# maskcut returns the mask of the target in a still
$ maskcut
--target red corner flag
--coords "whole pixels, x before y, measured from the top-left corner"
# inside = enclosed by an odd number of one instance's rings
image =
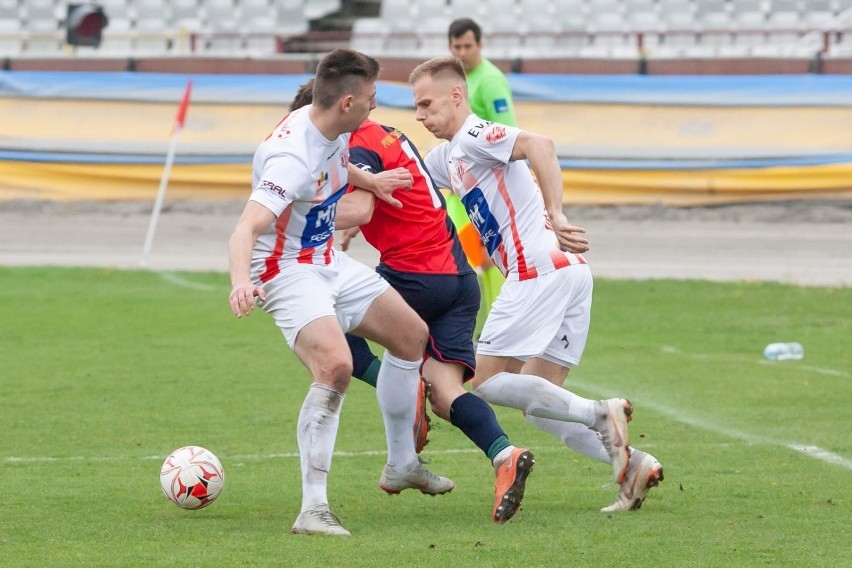
[[[189,104],[192,87],[192,79],[189,78],[177,113],[173,131],[183,129]]]

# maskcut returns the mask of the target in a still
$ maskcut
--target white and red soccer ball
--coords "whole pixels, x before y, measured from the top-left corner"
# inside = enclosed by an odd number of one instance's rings
[[[160,474],[161,487],[166,497],[178,506],[185,509],[201,509],[212,503],[220,494],[224,481],[224,473],[221,463],[213,453],[203,447],[193,446],[186,446],[174,450],[163,463]]]

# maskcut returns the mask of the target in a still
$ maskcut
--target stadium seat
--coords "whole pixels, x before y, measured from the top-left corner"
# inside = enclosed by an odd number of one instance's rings
[[[276,30],[280,36],[293,36],[305,33],[309,30],[309,23],[302,8],[301,0],[276,0],[277,9],[276,26]]]
[[[409,57],[417,57],[419,48],[419,40],[416,30],[419,23],[412,19],[399,19],[389,22],[383,18],[384,25],[388,28],[388,33],[385,45],[385,53],[392,56]]]
[[[380,11],[380,17],[385,21],[387,25],[391,25],[400,20],[405,20],[399,24],[403,25],[410,24],[413,28],[413,24],[418,15],[417,8],[417,4],[413,3],[409,0],[382,0]]]
[[[101,45],[98,49],[98,55],[109,57],[125,57],[133,55],[134,40],[133,40],[134,32],[132,28],[132,23],[129,18],[112,19],[108,11],[106,16],[109,20],[107,27],[103,29]]]
[[[817,29],[824,29],[832,26],[835,15],[831,0],[802,0],[801,10],[802,10],[803,21],[807,27]]]
[[[524,57],[537,58],[556,57],[560,56],[557,48],[562,28],[560,20],[553,13],[543,10],[526,12],[522,21],[520,30],[523,35],[523,43],[521,53]]]
[[[697,50],[701,50],[698,46],[698,26],[695,16],[694,4],[689,0],[660,0],[659,10],[664,29],[664,33],[655,49],[655,55],[663,57],[679,57],[693,54]]]
[[[594,57],[634,57],[638,55],[636,43],[631,37],[624,17],[618,12],[598,12],[591,14],[591,20],[587,28],[589,33],[593,35],[592,44],[583,50],[583,54]]]
[[[341,9],[341,0],[305,0],[303,11],[306,20],[311,20],[318,19],[330,14],[337,12]]]
[[[764,44],[767,39],[766,31],[767,21],[762,0],[732,0],[731,6],[732,18],[732,25],[736,32],[734,43],[738,46],[750,52]]]
[[[0,18],[0,57],[7,57],[19,55],[22,51],[23,47],[23,39],[22,26],[20,20],[16,18]]]
[[[478,21],[483,19],[487,14],[488,9],[486,3],[479,0],[449,0],[450,11],[454,18],[469,17]],[[388,0],[383,0],[383,3]]]
[[[452,14],[447,0],[416,0],[417,6],[417,13],[420,20],[425,22],[429,18],[444,18],[449,23],[452,19]]]
[[[517,0],[489,0],[487,3],[487,8],[481,19],[483,21],[477,22],[482,26],[486,26],[492,21],[503,22],[508,17],[515,18],[515,30],[520,20],[519,6]]]
[[[279,32],[278,24],[278,3],[274,1],[271,5],[268,0],[241,0],[241,14],[242,20],[240,26],[245,54],[262,56],[276,53],[278,49],[278,42],[275,35]]]
[[[169,9],[164,0],[135,0],[134,5],[134,18],[135,22],[134,29],[135,35],[133,45],[133,52],[137,55],[163,55],[169,53],[171,42],[171,32],[168,24],[169,20]],[[109,26],[105,29],[109,31]]]
[[[493,15],[486,25],[488,26],[483,32],[484,37],[483,41],[490,56],[496,58],[504,58],[511,59],[519,56],[522,44],[522,35],[517,18],[514,14],[508,13],[504,13],[499,16]]]
[[[239,7],[234,4],[233,0],[206,0],[205,4],[206,12],[206,28],[211,31],[232,33],[238,31],[242,17],[242,13]]]
[[[451,21],[449,17],[443,15],[441,16],[434,16],[423,19],[418,26],[417,31],[419,38],[419,45],[418,49],[420,57],[429,58],[448,54],[448,28]]]
[[[0,20],[15,20],[20,22],[21,16],[17,0],[0,0]]]
[[[96,4],[101,6],[108,19],[110,24],[115,20],[132,20],[132,15],[128,0],[95,0]]]
[[[385,47],[387,36],[387,28],[385,22],[380,18],[359,18],[354,21],[352,31],[352,38],[350,44],[352,48],[374,56],[385,54]]]
[[[660,16],[654,9],[649,10],[639,10],[627,12],[627,25],[633,39],[636,43],[638,49],[639,35],[641,34],[643,43],[642,47],[645,54],[652,54],[656,51],[660,44],[662,35],[665,30],[665,26]]]
[[[204,23],[204,12],[199,4],[198,0],[169,0],[169,14],[170,18],[169,23],[170,27],[176,30],[192,32],[202,30]]]
[[[580,55],[581,50],[587,47],[590,43],[590,37],[587,30],[586,15],[583,7],[575,4],[573,9],[567,10],[561,12],[557,11],[557,15],[560,31],[556,44],[556,48],[555,52],[567,56],[575,56]]]

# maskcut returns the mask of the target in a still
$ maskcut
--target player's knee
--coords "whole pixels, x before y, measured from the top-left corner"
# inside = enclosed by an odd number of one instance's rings
[[[315,380],[320,383],[325,384],[333,388],[339,392],[345,392],[351,379],[353,368],[351,360],[345,357],[339,357],[329,356],[321,361],[317,366],[315,370]]]
[[[428,339],[429,334],[428,327],[424,321],[418,317],[410,322],[403,326],[395,341],[394,353],[399,357],[406,360],[416,360],[422,358]]]

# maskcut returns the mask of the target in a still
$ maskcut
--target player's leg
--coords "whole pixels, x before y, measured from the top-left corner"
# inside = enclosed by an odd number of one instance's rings
[[[540,429],[554,436],[565,444],[569,448],[598,461],[610,464],[611,459],[599,433],[582,423],[571,422],[542,418],[527,414],[525,417],[526,421]],[[554,365],[550,362],[539,358],[532,358],[523,365],[522,373],[540,376],[561,387],[569,369],[560,365]]]
[[[433,411],[459,429],[489,458],[496,474],[495,499],[491,518],[499,524],[508,521],[518,510],[524,495],[526,480],[534,463],[533,454],[527,449],[513,446],[488,403],[464,389],[464,381],[472,377],[475,360],[472,341],[479,301],[479,288],[474,273],[458,276],[430,275],[428,285],[403,288],[403,296],[429,324],[430,339],[426,349],[427,358],[422,371],[431,386],[431,399]],[[423,293],[418,290],[428,290],[428,297]]]
[[[381,367],[381,361],[371,350],[366,340],[348,332],[346,338],[353,360],[353,377],[375,388],[377,384],[379,371]],[[418,386],[417,406],[416,407],[412,430],[415,446],[415,450],[419,455],[428,441],[428,433],[431,427],[430,420],[426,411],[426,405],[428,401],[426,381],[421,381]]]
[[[388,462],[379,485],[387,492],[396,493],[407,488],[416,488],[425,493],[437,494],[449,492],[455,485],[448,479],[433,475],[425,468],[417,457],[411,432],[420,380],[419,370],[428,333],[426,325],[394,290],[374,272],[347,258],[348,290],[338,298],[338,304],[348,315],[347,325],[353,333],[374,341],[386,347],[377,381],[377,397],[384,421],[388,448]]]
[[[347,346],[336,317],[323,317],[308,324],[298,334],[294,351],[302,362],[311,370],[314,380],[304,401],[298,418],[297,437],[300,452],[303,486],[302,510],[292,529],[293,533],[349,535],[328,508],[327,484],[345,391],[351,374],[351,365]]]
[[[557,437],[568,447],[599,461],[612,464],[614,478],[621,482],[617,502],[602,510],[606,512],[638,509],[649,489],[656,486],[663,478],[662,467],[654,456],[628,446],[621,449],[608,442],[619,437],[627,438],[626,422],[620,425],[618,417],[624,404],[623,398],[596,402],[599,417],[606,414],[617,419],[600,420],[595,428],[590,429],[580,424],[559,421],[527,415],[526,420],[537,427]],[[522,372],[541,376],[562,387],[571,366],[579,362],[587,340],[590,320],[591,298],[591,273],[581,269],[577,282],[575,299],[568,307],[562,324],[554,339],[541,357],[532,358],[525,363]],[[614,412],[608,412],[602,408],[615,408]],[[625,417],[627,422],[632,418],[632,414]]]
[[[303,494],[301,512],[291,530],[298,534],[316,534],[349,535],[328,508],[327,481],[339,423],[339,416],[351,372],[351,358],[333,307],[333,279],[319,271],[309,268],[297,268],[265,284],[268,299],[262,306],[275,320],[293,351],[310,372],[313,380],[301,408],[297,425],[297,439],[300,451]]]
[[[379,359],[371,350],[366,340],[351,333],[346,333],[345,336],[351,352],[353,364],[353,372],[352,376],[375,388],[377,381],[378,373],[381,363]]]
[[[571,365],[577,364],[584,348],[590,320],[592,285],[591,273],[586,265],[575,265],[522,282],[507,282],[490,315],[480,339],[477,357],[476,393],[490,403],[517,408],[529,416],[581,424],[600,433],[612,461],[615,479],[620,482],[626,472],[628,455],[627,444],[627,426],[632,408],[626,400],[592,401],[560,387]],[[509,363],[505,355],[525,359],[537,357],[528,363],[516,374],[505,371]]]

